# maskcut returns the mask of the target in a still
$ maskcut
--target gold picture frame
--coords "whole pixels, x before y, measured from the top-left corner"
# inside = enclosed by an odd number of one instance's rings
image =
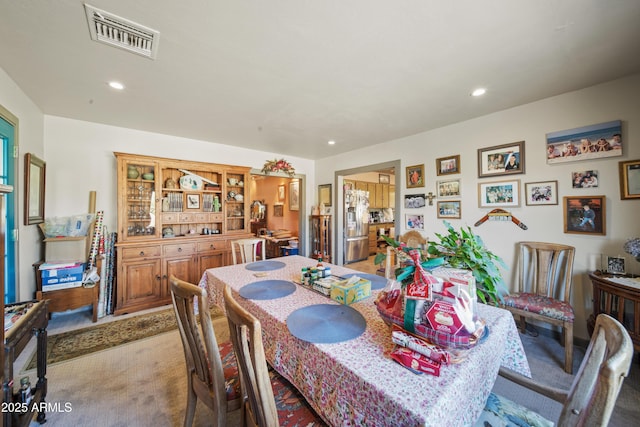
[[[406,167],[406,182],[407,188],[417,188],[425,186],[424,177],[424,165],[423,164],[419,165],[410,166]]]
[[[623,161],[619,161],[620,194],[622,200],[623,200],[640,198],[640,158],[639,160]]]
[[[332,185],[330,184],[325,184],[323,185],[319,185],[318,187],[319,205],[325,204],[323,205],[326,207],[331,206],[332,192]]]
[[[25,153],[25,187],[24,210],[24,219],[25,225],[44,223],[45,190],[46,176],[46,163],[31,153]]]
[[[436,172],[438,176],[452,174],[457,174],[461,172],[460,155],[455,155],[436,159]]]

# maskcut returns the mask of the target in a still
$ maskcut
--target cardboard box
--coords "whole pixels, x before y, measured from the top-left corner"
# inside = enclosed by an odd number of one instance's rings
[[[44,239],[45,245],[45,262],[50,263],[70,261],[87,261],[90,249],[90,236],[84,236],[82,237],[64,237],[48,238]]]
[[[471,306],[473,313],[477,313],[477,305],[476,282],[472,272],[468,270],[443,267],[439,267],[430,271],[432,275],[442,280],[442,284],[435,286],[433,290],[434,296],[446,300],[452,300],[446,296],[459,298],[461,296],[459,291],[463,290],[467,293],[471,299]]]
[[[61,283],[57,284],[45,285],[42,286],[42,291],[44,292],[48,292],[58,290],[74,288],[77,288],[82,286],[82,281],[76,281],[74,282]]]
[[[83,273],[77,274],[71,274],[61,275],[56,277],[52,277],[42,278],[42,285],[44,286],[58,284],[81,281],[81,282],[83,278]]]
[[[84,272],[85,264],[80,262],[77,263],[59,264],[46,263],[42,264],[39,268],[41,272],[41,277],[44,279],[65,276],[81,274]]]
[[[348,284],[347,281],[337,283],[332,285],[331,289],[330,298],[342,304],[348,305],[364,299],[371,295],[371,284],[370,280],[360,278],[360,280],[352,284]]]

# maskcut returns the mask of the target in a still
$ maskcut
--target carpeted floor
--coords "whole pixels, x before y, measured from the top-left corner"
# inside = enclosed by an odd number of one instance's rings
[[[171,309],[153,312],[84,328],[50,335],[47,338],[47,366],[84,355],[103,350],[173,330],[177,328],[175,312]],[[36,355],[34,351],[25,369],[29,370],[36,368]],[[222,309],[214,306],[211,310],[212,319],[223,315]]]

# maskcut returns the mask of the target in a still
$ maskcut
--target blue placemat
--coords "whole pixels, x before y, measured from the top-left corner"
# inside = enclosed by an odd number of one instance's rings
[[[275,261],[267,260],[265,261],[259,261],[247,264],[245,268],[252,271],[267,271],[280,269],[285,267],[285,263],[279,261]]]
[[[349,340],[359,336],[366,330],[366,322],[363,316],[356,310],[346,305],[324,304],[318,304],[299,309],[290,314],[287,320],[287,326],[292,335],[302,340],[313,343],[335,343]]]
[[[375,290],[382,289],[386,286],[387,280],[385,277],[371,274],[359,273],[355,273],[351,274],[342,275],[341,277],[348,278],[356,275],[362,278],[367,279],[371,281],[371,290]]]
[[[254,282],[243,287],[239,290],[239,294],[243,297],[247,299],[264,300],[281,298],[290,294],[296,290],[295,284],[291,282],[283,280],[263,280],[265,281]]]

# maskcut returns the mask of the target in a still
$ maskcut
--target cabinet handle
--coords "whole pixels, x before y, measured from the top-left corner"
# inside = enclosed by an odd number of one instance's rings
[[[140,251],[139,255],[142,256],[144,256],[144,251]]]
[[[156,280],[158,281],[162,280],[161,279],[160,275],[156,275]]]
[[[163,279],[167,279],[167,275],[166,274],[162,276]]]
[[[182,247],[178,248],[178,252],[182,252],[182,248],[180,248]]]
[[[215,247],[212,243],[210,246],[210,249],[215,249]]]

